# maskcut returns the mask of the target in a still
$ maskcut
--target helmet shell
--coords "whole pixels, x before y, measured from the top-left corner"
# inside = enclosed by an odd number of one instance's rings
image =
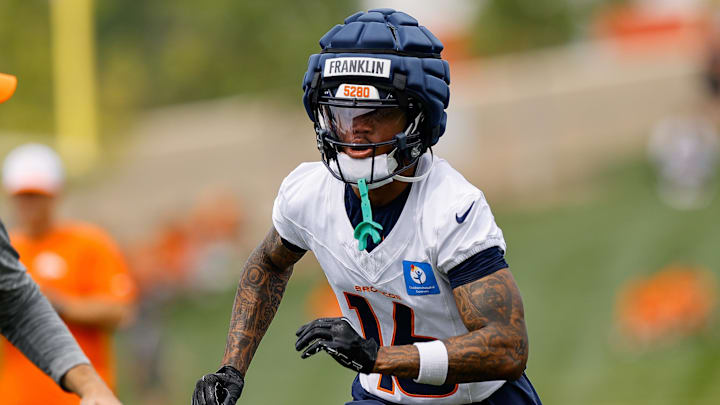
[[[444,132],[447,118],[445,110],[448,106],[450,75],[448,62],[441,59],[442,44],[427,28],[418,25],[417,20],[407,14],[391,9],[374,9],[367,12],[359,12],[347,18],[343,24],[336,25],[320,39],[321,53],[310,55],[308,69],[303,80],[303,102],[310,119],[317,124],[315,112],[320,91],[327,82],[365,83],[392,88],[397,92],[420,100],[426,115],[429,146],[433,146]]]

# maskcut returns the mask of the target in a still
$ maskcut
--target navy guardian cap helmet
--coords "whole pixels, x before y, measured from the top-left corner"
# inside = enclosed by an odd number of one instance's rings
[[[387,142],[363,144],[361,148],[372,148],[374,157],[378,147],[392,145],[399,164],[386,177],[368,180],[368,185],[391,178],[416,164],[423,153],[436,143],[445,130],[447,116],[445,110],[448,106],[450,77],[448,61],[441,59],[442,43],[426,28],[418,24],[417,20],[407,14],[390,9],[374,9],[367,12],[359,12],[345,19],[344,24],[336,25],[320,39],[321,52],[310,56],[303,82],[303,102],[307,112],[315,127],[317,142],[324,163],[337,178],[349,183],[338,164],[339,174],[332,170],[331,163],[343,148],[360,148],[360,144],[344,143],[338,133],[337,123],[340,110],[358,109],[356,115],[368,111],[398,108],[405,112],[406,128]]]

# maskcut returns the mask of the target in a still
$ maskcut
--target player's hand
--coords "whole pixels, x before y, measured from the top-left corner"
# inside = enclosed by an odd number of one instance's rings
[[[192,405],[235,405],[241,394],[244,384],[244,377],[238,370],[231,366],[224,366],[215,373],[203,376],[196,384],[192,400]]]
[[[356,332],[345,318],[320,318],[304,325],[296,332],[297,340],[295,346],[297,351],[303,350],[301,358],[308,358],[323,349],[340,364],[355,371],[366,374],[371,373],[374,367],[378,351],[378,344],[372,339],[365,339]]]

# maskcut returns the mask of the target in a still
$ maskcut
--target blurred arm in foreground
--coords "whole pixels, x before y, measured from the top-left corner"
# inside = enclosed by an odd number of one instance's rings
[[[83,399],[81,405],[119,405],[120,403],[95,371],[60,318],[18,261],[18,255],[9,244],[4,226],[0,222],[0,331],[37,366],[65,389],[75,393]]]

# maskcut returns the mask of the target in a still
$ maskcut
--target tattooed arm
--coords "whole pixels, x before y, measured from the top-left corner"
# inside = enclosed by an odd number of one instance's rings
[[[455,288],[454,293],[456,304],[466,327],[471,331],[467,334],[447,339],[446,343],[451,366],[448,371],[448,381],[463,382],[505,379],[512,380],[519,378],[525,369],[528,356],[528,340],[524,317],[524,311],[521,297],[513,276],[508,269],[503,269],[477,281]]]
[[[244,376],[260,342],[275,314],[283,295],[294,265],[304,254],[291,251],[284,246],[279,235],[273,226],[269,231],[264,240],[251,254],[245,266],[244,271],[240,279],[234,303],[223,361],[223,365],[230,365],[237,368]]]
[[[449,363],[446,383],[462,383],[495,380],[513,380],[519,378],[524,370],[528,356],[528,341],[524,318],[524,312],[521,297],[513,276],[508,269],[502,269],[486,277],[458,287],[453,290],[455,301],[468,333],[444,340],[448,353]],[[417,349],[411,345],[385,346],[380,348],[373,372],[407,378],[417,378],[419,370],[419,355]]]

